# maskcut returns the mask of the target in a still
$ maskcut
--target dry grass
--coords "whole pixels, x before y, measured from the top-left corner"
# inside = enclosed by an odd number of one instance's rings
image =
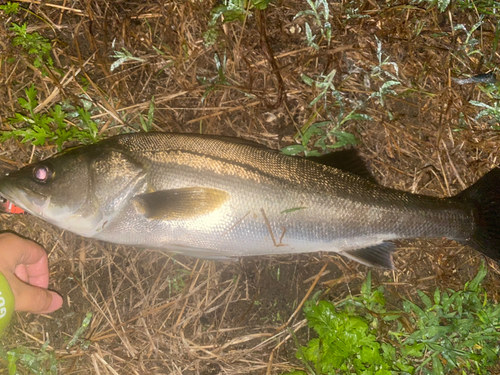
[[[0,27],[0,117],[3,123],[20,109],[16,100],[32,82],[39,91],[40,112],[65,99],[74,104],[85,90],[92,99],[102,135],[139,130],[139,116],[147,114],[151,98],[155,96],[154,130],[229,135],[251,139],[277,149],[293,142],[295,133],[309,120],[322,121],[328,117],[323,104],[308,105],[321,91],[302,82],[301,73],[313,77],[337,70],[334,83],[347,103],[367,102],[361,112],[371,115],[373,122],[350,122],[343,130],[354,133],[361,141],[359,148],[381,184],[426,195],[447,196],[457,193],[500,162],[500,133],[474,117],[478,110],[469,100],[489,101],[476,85],[455,85],[451,76],[484,72],[487,58],[498,62],[498,51],[491,51],[496,26],[488,17],[476,36],[485,59],[459,52],[466,36],[452,27],[461,22],[469,28],[478,20],[474,12],[440,12],[419,7],[387,6],[385,2],[359,2],[361,18],[346,18],[349,3],[331,3],[333,36],[330,46],[318,39],[319,51],[306,46],[305,18],[293,19],[298,12],[309,8],[305,1],[276,1],[265,11],[247,18],[244,23],[223,24],[217,45],[204,47],[203,38],[215,1],[115,2],[50,1],[21,0],[24,10],[10,20],[4,15]],[[22,345],[36,349],[49,339],[63,374],[277,374],[300,365],[294,358],[295,349],[286,327],[292,328],[304,341],[309,334],[300,312],[300,302],[312,292],[323,289],[325,298],[337,300],[356,292],[367,268],[330,255],[302,255],[246,259],[230,264],[200,260],[148,250],[138,250],[82,239],[30,216],[3,216],[2,227],[38,241],[49,251],[52,289],[62,292],[66,306],[48,317],[19,313],[3,342],[7,349]],[[412,299],[417,288],[431,291],[435,286],[458,288],[475,274],[481,255],[448,240],[401,242],[396,272],[374,271],[374,282],[385,285],[395,304],[403,297]],[[28,22],[30,32],[35,30],[51,40],[55,67],[47,77],[32,65],[31,58],[8,42],[10,22]],[[394,89],[401,95],[388,95],[384,106],[368,96],[383,84],[368,74],[378,63],[376,35],[383,44],[383,55],[398,65],[401,85]],[[55,146],[34,147],[11,140],[2,145],[0,158],[19,165],[54,154]],[[222,60],[227,55],[226,84],[217,83],[210,92],[199,80],[217,77],[215,54]],[[500,300],[500,268],[490,260],[487,289],[493,300]],[[111,72],[112,55],[122,47],[143,61],[130,61]],[[69,348],[65,347],[89,311],[94,315],[82,341]],[[420,22],[426,22],[418,36],[415,30]],[[335,99],[330,95],[328,102],[333,112]],[[468,126],[460,127],[460,113]],[[385,67],[395,75],[393,66]]]

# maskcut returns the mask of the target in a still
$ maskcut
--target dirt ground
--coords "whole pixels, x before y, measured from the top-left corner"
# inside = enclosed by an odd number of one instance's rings
[[[325,120],[340,113],[333,94],[311,106],[323,88],[305,83],[302,74],[319,80],[336,69],[332,82],[349,111],[355,108],[372,119],[347,121],[338,129],[353,134],[359,141],[357,147],[378,182],[384,186],[432,196],[450,196],[464,189],[500,162],[500,132],[493,129],[487,117],[475,118],[480,109],[469,102],[475,100],[492,105],[492,99],[476,84],[457,85],[452,79],[487,72],[500,59],[495,38],[499,25],[494,17],[485,17],[483,25],[473,34],[479,44],[467,45],[467,35],[454,27],[462,23],[468,31],[478,21],[476,11],[451,8],[442,13],[424,3],[373,1],[330,2],[332,37],[329,45],[311,16],[294,18],[299,12],[310,9],[306,1],[273,1],[264,12],[250,12],[243,22],[217,23],[217,43],[206,47],[203,37],[217,1],[137,1],[71,0],[47,1],[22,0],[19,14],[0,17],[0,116],[4,130],[10,129],[7,119],[22,111],[17,100],[32,83],[37,87],[40,113],[63,100],[77,105],[84,92],[92,99],[93,115],[103,137],[141,129],[139,117],[147,115],[153,96],[155,104],[153,130],[238,136],[278,149],[297,142],[297,131],[305,125]],[[304,345],[310,334],[299,306],[304,298],[321,290],[324,299],[338,301],[358,292],[369,268],[332,254],[319,254],[248,258],[232,263],[201,260],[157,251],[112,245],[76,236],[28,215],[3,215],[0,226],[41,243],[49,253],[52,289],[64,296],[64,307],[50,316],[18,313],[2,341],[6,349],[22,346],[38,350],[45,341],[56,354],[60,374],[278,374],[301,366],[287,328],[293,329]],[[388,301],[397,306],[403,298],[415,300],[416,290],[433,291],[435,287],[459,289],[476,274],[482,254],[449,240],[399,242],[395,260],[397,271],[372,270],[375,286],[385,285]],[[33,65],[33,57],[12,43],[11,23],[27,23],[29,32],[36,31],[51,41],[54,64],[47,76]],[[20,166],[56,153],[55,145],[33,146],[11,139],[1,145],[0,160]],[[487,259],[489,272],[485,285],[490,299],[500,301],[500,266]],[[372,73],[377,65],[400,81],[382,100],[370,94],[379,92],[385,81]],[[111,71],[115,53],[123,48],[139,60],[129,60]],[[68,345],[89,312],[93,313],[90,325],[78,341]],[[319,49],[307,45],[306,21],[310,26]],[[377,53],[377,37],[381,44],[381,61]],[[340,138],[331,135],[327,140],[332,145]]]

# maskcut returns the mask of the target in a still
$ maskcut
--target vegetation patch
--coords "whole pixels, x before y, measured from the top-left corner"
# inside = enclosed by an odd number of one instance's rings
[[[474,374],[490,374],[490,367],[497,364],[500,351],[500,305],[489,300],[481,284],[487,272],[483,261],[476,277],[465,285],[461,291],[436,289],[431,297],[419,290],[420,302],[403,301],[403,310],[387,311],[383,287],[372,290],[370,272],[359,295],[335,304],[325,301],[308,301],[304,310],[309,327],[313,328],[318,337],[309,341],[307,346],[301,346],[297,352],[297,358],[303,362],[308,371],[290,371],[286,375],[325,374],[372,374],[379,375],[402,374],[446,374],[453,373]]]

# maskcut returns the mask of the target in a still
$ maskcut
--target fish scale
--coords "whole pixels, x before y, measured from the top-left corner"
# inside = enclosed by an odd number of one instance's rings
[[[495,259],[500,258],[500,191],[500,170],[496,167],[470,188],[455,197],[441,198],[417,195],[384,187],[372,182],[363,170],[358,159],[343,163],[346,153],[310,159],[287,156],[249,141],[223,137],[168,133],[138,133],[112,137],[97,144],[71,149],[12,173],[0,180],[0,194],[27,211],[62,228],[84,236],[120,244],[156,248],[207,258],[225,259],[243,256],[329,251],[339,253],[367,265],[391,268],[394,245],[388,241],[396,239],[446,237],[469,245]],[[42,182],[36,176],[46,176]]]

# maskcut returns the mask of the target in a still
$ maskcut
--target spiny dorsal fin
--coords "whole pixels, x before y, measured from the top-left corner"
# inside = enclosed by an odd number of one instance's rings
[[[392,255],[395,250],[395,244],[391,242],[383,242],[380,244],[364,248],[346,251],[339,253],[345,256],[362,264],[373,267],[389,269],[395,269],[392,258]]]
[[[365,163],[356,150],[357,149],[347,149],[329,153],[321,156],[307,157],[306,159],[319,164],[326,165],[364,178],[376,184],[376,181],[370,172]]]
[[[209,213],[220,207],[229,197],[228,193],[219,189],[196,187],[188,187],[190,188],[171,189],[138,195],[133,198],[134,203],[139,212],[149,219],[170,220],[182,220]]]

